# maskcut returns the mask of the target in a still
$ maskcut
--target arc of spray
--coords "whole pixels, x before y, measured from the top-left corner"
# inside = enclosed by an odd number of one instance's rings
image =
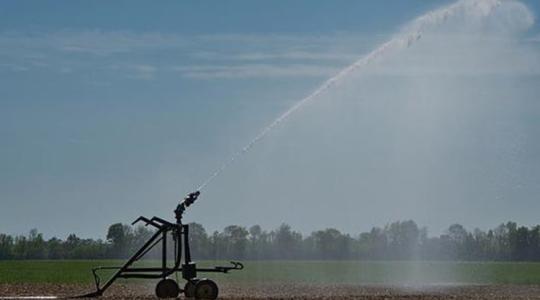
[[[209,176],[196,190],[200,191],[203,189],[236,160],[247,152],[277,126],[284,121],[295,112],[324,92],[337,84],[344,78],[353,72],[365,66],[383,56],[391,52],[410,47],[421,38],[424,31],[427,27],[440,24],[444,22],[450,17],[460,12],[466,12],[475,11],[479,12],[484,16],[490,15],[495,8],[499,6],[502,0],[460,0],[455,3],[440,9],[429,12],[417,18],[408,25],[405,31],[386,42],[362,58],[343,69],[335,75],[324,82],[310,94],[296,103],[259,132],[248,144],[236,152]]]

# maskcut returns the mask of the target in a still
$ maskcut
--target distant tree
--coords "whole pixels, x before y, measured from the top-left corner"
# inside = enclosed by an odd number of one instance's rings
[[[210,242],[206,231],[202,225],[198,223],[189,223],[189,230],[190,244],[194,258],[201,259],[206,259],[210,258],[211,252],[210,246]]]
[[[363,232],[358,235],[355,251],[355,254],[357,258],[362,259],[368,259],[372,258],[371,255],[372,249],[373,247],[371,239],[371,234],[368,232]]]
[[[486,257],[490,256],[490,242],[488,238],[488,234],[477,228],[476,228],[472,235],[473,243],[469,256],[473,260],[477,260]]]
[[[247,242],[248,231],[243,227],[235,225],[230,225],[225,228],[223,232],[223,238],[226,242],[227,246],[227,252],[230,257],[234,259],[241,259],[245,258],[246,254],[247,246],[248,240]]]
[[[539,260],[540,260],[540,226],[538,225],[533,227],[529,230],[529,247],[527,255],[528,260],[532,261]]]
[[[397,259],[408,259],[417,257],[419,253],[420,237],[420,230],[414,221],[410,220],[409,221],[397,222],[392,223],[384,228],[388,243],[388,250],[387,254],[392,258]]]
[[[509,256],[509,259],[513,260],[517,259],[518,253],[517,247],[518,243],[518,240],[517,223],[513,222],[508,222],[505,224],[507,231],[507,236],[508,234],[507,241],[508,241],[507,248]]]
[[[39,233],[37,229],[32,229],[29,233],[28,238],[26,244],[26,252],[25,259],[41,259],[46,258],[47,253],[46,252],[45,242],[41,233]]]
[[[327,259],[344,259],[350,257],[351,251],[351,238],[347,235],[342,235],[341,232],[336,229],[332,228],[328,228],[328,229],[317,231],[312,234],[314,245],[316,249],[318,258]]]
[[[46,258],[53,259],[59,259],[66,258],[66,253],[64,248],[63,241],[55,237],[52,238],[47,241],[47,247],[48,257]]]
[[[466,259],[468,253],[467,250],[468,233],[464,227],[460,224],[452,224],[448,229],[446,234],[442,236],[443,247],[445,247],[453,259]]]
[[[253,259],[258,259],[268,257],[270,245],[269,237],[268,233],[262,230],[261,226],[255,225],[249,228],[249,239],[248,254],[248,258]]]
[[[76,254],[76,251],[80,244],[80,238],[79,238],[74,234],[70,234],[67,238],[64,244],[64,250],[66,254],[66,258],[72,259],[77,258],[75,254]]]
[[[467,232],[465,228],[461,225],[459,224],[454,224],[448,227],[448,235],[450,239],[458,244],[463,244],[465,241],[467,236]]]
[[[487,246],[486,259],[491,260],[497,260],[497,243],[495,237],[494,231],[491,229],[487,232],[486,236],[487,242],[486,240]]]
[[[274,232],[273,238],[274,242],[275,255],[281,259],[292,259],[297,257],[299,253],[301,248],[302,236],[301,234],[292,230],[288,224],[281,224]]]
[[[226,254],[226,250],[227,246],[225,242],[225,238],[218,231],[214,231],[211,237],[209,238],[210,242],[210,257],[214,258],[215,259],[219,259],[224,258]]]
[[[13,258],[13,238],[9,235],[4,234],[0,234],[0,260],[9,259]]]
[[[493,230],[493,242],[495,250],[495,254],[496,260],[509,260],[511,257],[510,245],[509,232],[508,228],[505,224],[501,224]]]
[[[190,241],[193,257],[201,259],[376,259],[478,260],[523,260],[540,261],[540,225],[531,227],[519,226],[514,222],[508,222],[486,232],[478,229],[469,232],[462,225],[453,224],[440,236],[428,237],[426,228],[419,228],[414,221],[400,221],[391,223],[383,228],[374,227],[370,231],[359,233],[355,239],[332,228],[316,231],[304,238],[287,224],[283,224],[271,232],[264,231],[258,224],[249,228],[234,225],[228,226],[221,232],[216,231],[209,237],[202,225],[195,223],[190,223]],[[12,236],[0,233],[0,259],[94,259],[126,257],[143,244],[155,232],[143,226],[134,228],[118,223],[110,226],[107,233],[107,241],[80,238],[72,233],[64,240],[53,237],[45,242],[42,234],[35,229],[31,230],[27,236]],[[148,253],[145,258],[159,257],[160,249]],[[173,250],[172,235],[168,235],[168,251]]]
[[[515,239],[512,246],[512,256],[514,260],[523,261],[528,259],[529,249],[530,248],[529,231],[527,227],[522,226],[517,228],[515,232]]]
[[[13,253],[13,257],[16,259],[27,259],[28,255],[27,237],[23,236],[16,236],[14,240]]]
[[[384,230],[377,227],[373,227],[370,232],[364,235],[360,235],[361,240],[360,241],[360,247],[366,249],[365,258],[370,259],[383,259],[387,256],[388,248],[388,240]]]
[[[146,243],[154,233],[154,231],[142,225],[139,225],[132,230],[130,245],[131,248],[129,252],[133,253],[136,251]]]
[[[111,256],[117,258],[119,258],[127,256],[129,251],[131,247],[132,239],[132,230],[129,226],[119,223],[117,223],[110,226],[106,237],[108,241],[112,244],[111,251],[112,251]]]

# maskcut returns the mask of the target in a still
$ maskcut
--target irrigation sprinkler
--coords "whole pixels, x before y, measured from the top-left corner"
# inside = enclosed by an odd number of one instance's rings
[[[131,224],[142,222],[147,226],[155,227],[156,231],[139,250],[134,253],[122,266],[116,267],[109,266],[93,268],[92,272],[95,280],[96,291],[86,294],[74,297],[75,298],[99,297],[119,278],[161,279],[157,284],[155,290],[157,298],[177,298],[182,291],[186,297],[201,299],[216,299],[218,295],[218,287],[216,283],[209,279],[198,277],[198,273],[212,272],[227,273],[232,270],[241,270],[244,266],[239,262],[231,261],[232,266],[216,266],[212,268],[198,268],[192,260],[189,242],[189,225],[182,223],[182,218],[186,209],[197,200],[201,192],[197,191],[188,194],[175,210],[176,223],[172,223],[158,217],[148,218],[141,216]],[[161,267],[136,267],[132,265],[159,244],[161,244]],[[174,265],[169,266],[167,259],[167,238],[170,235],[174,244]],[[103,270],[114,270],[115,272],[105,283],[101,284],[101,277],[98,273]],[[181,289],[178,282],[171,277],[178,272],[182,273],[182,277],[186,282]]]

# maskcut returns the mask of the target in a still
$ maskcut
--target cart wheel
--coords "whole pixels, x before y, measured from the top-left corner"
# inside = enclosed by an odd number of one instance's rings
[[[188,280],[185,285],[184,288],[184,293],[185,297],[190,298],[196,297],[195,296],[195,288],[197,281],[198,280]]]
[[[195,298],[198,299],[217,299],[218,295],[218,288],[217,284],[213,281],[208,279],[204,279],[199,281],[198,281],[195,286]]]
[[[155,290],[157,298],[174,298],[178,297],[179,293],[180,290],[178,285],[174,280],[170,279],[164,279],[160,281],[159,281],[157,285],[156,286],[156,290]]]

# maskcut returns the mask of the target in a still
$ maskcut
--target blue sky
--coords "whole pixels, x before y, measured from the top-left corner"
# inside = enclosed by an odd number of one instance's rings
[[[163,1],[158,4],[146,1],[1,1],[0,6],[0,232],[23,233],[35,226],[48,236],[75,233],[83,236],[102,237],[110,223],[130,221],[140,215],[170,216],[177,201],[204,180],[223,161],[252,138],[265,125],[328,78],[390,38],[414,17],[454,1],[222,1]],[[436,31],[415,49],[349,82],[339,91],[318,102],[282,127],[208,187],[188,221],[200,221],[211,230],[230,224],[250,225],[258,222],[269,229],[284,221],[305,232],[328,225],[352,233],[399,219],[412,218],[439,231],[453,222],[482,227],[493,226],[510,219],[531,224],[536,218],[526,207],[536,207],[539,175],[537,104],[539,31],[536,23],[524,30],[500,37],[507,42],[494,44],[457,40],[453,45],[475,46],[469,53],[453,52],[425,57],[440,45],[435,39],[472,30],[456,26]],[[478,106],[439,104],[456,114],[472,116],[458,126],[445,114],[436,117],[433,104],[397,117],[393,113],[410,109],[414,99],[429,98],[442,92],[453,93],[461,89],[463,99],[476,95]],[[472,157],[489,157],[470,170],[450,169],[441,165],[419,167],[420,142],[408,148],[411,139],[427,140],[428,136],[439,149],[433,160],[442,160],[450,165],[471,165]],[[441,130],[456,137],[452,144],[410,124],[409,132],[396,133],[396,118],[416,125],[420,109],[426,110],[425,120],[448,122]],[[473,205],[469,213],[460,215],[458,208],[447,207],[448,199],[426,206],[437,195],[433,190],[418,191],[442,168],[450,171],[432,185]],[[439,72],[455,57],[448,79],[428,83],[435,87],[420,94],[409,74],[416,72]],[[502,175],[481,181],[476,188],[458,180],[462,171],[471,175],[475,169],[480,174],[495,172]],[[412,163],[389,162],[390,153],[407,153]],[[486,95],[518,98],[517,102],[484,102]],[[488,26],[514,27],[511,13],[507,20],[496,19]],[[425,215],[408,209],[385,210],[386,205],[398,207],[423,206]],[[483,215],[488,202],[503,197],[490,216]],[[391,90],[396,89],[408,100],[395,105],[384,101],[398,97]],[[352,101],[351,95],[368,94],[373,104]],[[540,8],[536,1],[523,1],[534,16]],[[460,61],[479,62],[473,75]],[[395,200],[403,192],[411,199],[423,199],[421,203]],[[405,188],[400,173],[416,174]],[[459,158],[445,152],[451,145],[458,147]],[[477,120],[501,122],[490,129]],[[493,139],[478,143],[482,132]],[[367,171],[356,173],[348,169],[354,165]],[[385,139],[391,131],[397,135],[391,143]],[[326,205],[332,195],[340,195],[331,201],[338,209]],[[483,116],[478,109],[485,104],[489,106]],[[398,61],[415,62],[415,69]],[[336,138],[341,146],[330,146]],[[475,35],[486,30],[473,28]]]

